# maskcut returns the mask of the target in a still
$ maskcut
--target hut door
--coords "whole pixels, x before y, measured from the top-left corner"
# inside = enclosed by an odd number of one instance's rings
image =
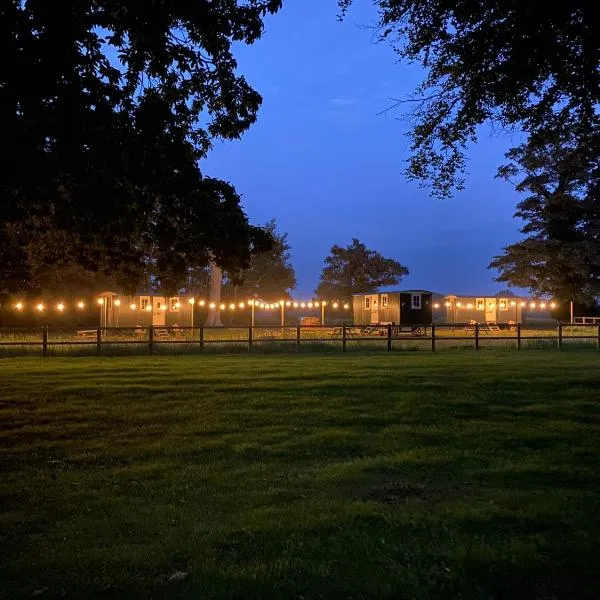
[[[166,298],[162,297],[153,297],[153,311],[152,326],[165,326],[166,304]]]
[[[370,298],[370,323],[379,323],[379,312],[378,295],[371,295]]]
[[[496,298],[489,298],[485,300],[485,322],[495,322],[497,318],[496,303]]]

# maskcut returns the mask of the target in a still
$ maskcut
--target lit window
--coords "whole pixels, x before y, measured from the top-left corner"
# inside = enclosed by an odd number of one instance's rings
[[[508,310],[508,301],[505,299],[500,299],[499,302],[499,310],[503,311],[504,310]]]
[[[421,295],[419,294],[413,294],[412,296],[412,300],[411,305],[412,309],[419,310],[421,309]]]
[[[381,304],[382,308],[387,308],[388,306],[388,296],[386,295],[382,295],[381,300]]]
[[[140,299],[140,310],[146,310],[147,308],[150,304],[150,297],[148,296],[141,296]]]
[[[476,309],[479,310],[484,310],[485,306],[485,300],[482,298],[477,298],[476,301]]]
[[[170,297],[169,302],[169,310],[172,312],[178,312],[180,309],[180,302],[178,297]]]
[[[365,309],[370,309],[370,296],[365,296]]]

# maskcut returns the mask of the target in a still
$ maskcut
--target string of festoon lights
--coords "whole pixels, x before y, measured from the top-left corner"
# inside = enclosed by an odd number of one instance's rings
[[[188,298],[187,303],[193,306],[205,307],[212,310],[242,310],[252,307],[256,309],[268,311],[279,310],[283,307],[289,308],[316,309],[327,306],[336,309],[348,310],[350,307],[349,303],[343,303],[335,301],[331,302],[322,300],[303,301],[291,300],[280,300],[276,302],[265,302],[251,299],[245,302],[225,302],[217,303],[202,299]],[[18,301],[12,304],[13,309],[21,313],[29,308],[41,313],[54,310],[62,314],[69,309],[73,309],[81,311],[87,308],[88,304],[82,300],[69,304],[61,300],[57,303],[38,301],[28,304],[23,301]],[[137,302],[132,302],[128,304],[129,311],[144,310],[148,312],[154,310],[150,302],[144,306]],[[123,304],[121,299],[115,297],[112,301],[114,306],[119,307]],[[103,306],[106,301],[104,297],[96,298],[96,305]],[[178,300],[171,306],[177,310],[182,306]],[[168,307],[166,303],[161,303],[160,310],[166,311]]]
[[[533,310],[539,309],[542,310],[553,309],[557,307],[557,303],[553,301],[549,302],[519,301],[520,302],[514,301],[507,302],[507,305],[514,309],[515,307],[526,308]],[[485,304],[481,304],[478,306],[472,303],[467,303],[459,301],[453,302],[447,301],[442,304],[447,308],[454,306],[458,308],[464,308],[470,310],[476,309],[477,310],[485,310]],[[489,308],[494,309],[499,305],[496,303],[489,303]],[[441,308],[440,303],[436,303],[432,306],[435,310]]]

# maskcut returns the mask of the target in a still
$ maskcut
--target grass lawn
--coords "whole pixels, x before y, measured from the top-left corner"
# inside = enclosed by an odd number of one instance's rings
[[[330,598],[570,600],[600,598],[600,355],[596,353],[516,352],[371,354],[0,359],[0,598],[238,598]]]

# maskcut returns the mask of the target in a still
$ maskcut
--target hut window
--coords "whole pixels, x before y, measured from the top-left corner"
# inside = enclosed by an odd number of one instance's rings
[[[382,295],[381,300],[381,304],[382,308],[388,308],[388,296],[386,295]]]
[[[365,296],[365,309],[370,309],[370,296]]]
[[[148,296],[141,296],[139,306],[140,306],[140,310],[146,310],[148,305],[150,304],[150,297]]]
[[[484,310],[485,306],[485,301],[483,298],[480,298],[476,299],[476,309],[479,310]]]
[[[508,310],[508,303],[506,299],[500,299],[499,302],[499,310],[503,311]]]
[[[169,300],[169,310],[172,312],[179,312],[180,308],[180,302],[178,297],[171,297]]]
[[[421,309],[421,295],[419,294],[413,294],[412,296],[412,300],[411,305],[412,309],[419,310]]]

